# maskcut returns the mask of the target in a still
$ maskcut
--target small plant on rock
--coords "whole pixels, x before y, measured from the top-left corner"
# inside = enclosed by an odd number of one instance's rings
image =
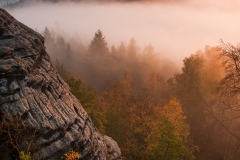
[[[65,153],[63,157],[64,160],[79,160],[80,158],[80,156],[78,152],[74,151],[70,151],[66,153]]]
[[[24,153],[26,152],[22,151],[19,153],[19,159],[22,160],[31,160],[31,157],[30,152]]]

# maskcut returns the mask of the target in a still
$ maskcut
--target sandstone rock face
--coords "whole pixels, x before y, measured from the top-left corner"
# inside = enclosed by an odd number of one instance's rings
[[[0,119],[2,123],[7,123],[13,119],[19,119],[24,126],[31,128],[42,133],[34,141],[39,145],[38,149],[31,151],[33,159],[45,160],[56,159],[61,159],[64,153],[70,150],[74,150],[79,152],[82,159],[90,160],[121,159],[121,152],[115,141],[109,137],[102,135],[94,126],[91,120],[78,101],[71,93],[68,86],[58,74],[50,61],[49,55],[46,53],[44,45],[44,38],[39,34],[16,20],[9,14],[5,10],[0,8]]]

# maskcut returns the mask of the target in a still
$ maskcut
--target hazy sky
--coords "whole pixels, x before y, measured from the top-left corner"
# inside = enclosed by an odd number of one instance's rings
[[[4,5],[4,4],[17,2],[20,0],[0,0],[0,6]]]
[[[182,61],[184,57],[188,56],[200,49],[204,49],[205,45],[215,46],[220,44],[220,39],[226,42],[229,42],[235,45],[240,41],[240,3],[236,0],[219,0],[208,2],[207,0],[199,2],[199,0],[189,0],[182,4],[144,3],[116,4],[72,3],[50,4],[37,4],[8,10],[12,15],[20,21],[29,26],[40,31],[46,26],[62,32],[70,36],[78,34],[84,43],[89,43],[98,29],[102,30],[107,40],[110,45],[114,44],[118,45],[122,40],[127,44],[132,36],[136,39],[139,46],[144,46],[150,43],[155,47],[155,51],[160,52],[170,58],[178,62]]]

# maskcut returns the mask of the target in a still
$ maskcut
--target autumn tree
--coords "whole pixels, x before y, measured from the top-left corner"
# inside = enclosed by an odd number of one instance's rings
[[[186,114],[190,123],[193,123],[190,125],[194,127],[191,129],[195,131],[194,126],[198,127],[201,123],[203,119],[202,118],[202,112],[201,101],[199,97],[200,93],[200,89],[202,81],[203,70],[202,69],[204,61],[203,56],[200,54],[194,54],[189,57],[184,59],[184,65],[182,69],[182,73],[180,74],[176,74],[174,78],[169,81],[171,81],[171,85],[175,96],[180,100],[182,104],[183,110]]]
[[[190,133],[189,126],[186,121],[186,117],[184,115],[181,107],[178,100],[176,98],[172,98],[169,103],[164,106],[161,110],[159,126],[155,127],[153,131],[151,132],[151,136],[149,136],[150,141],[149,148],[150,156],[154,159],[172,160],[189,159],[195,159],[194,154],[194,152],[197,148],[193,145],[190,137]]]
[[[175,76],[171,84],[175,96],[179,99],[184,112],[190,125],[190,129],[193,140],[199,147],[199,151],[196,155],[198,159],[220,159],[227,156],[229,160],[237,156],[238,152],[234,152],[238,143],[238,133],[236,129],[238,119],[236,107],[238,104],[236,98],[234,101],[234,96],[223,97],[221,93],[227,94],[226,93],[220,84],[222,78],[224,78],[225,72],[222,65],[225,64],[219,57],[221,53],[221,49],[218,47],[206,47],[204,51],[199,51],[195,54],[185,59],[182,73]]]
[[[131,77],[129,73],[125,73],[124,77],[121,81],[113,83],[113,84],[108,91],[104,93],[103,99],[103,103],[106,109],[106,116],[108,122],[106,126],[106,133],[114,138],[118,143],[122,149],[123,155],[126,159],[142,159],[147,158],[146,149],[147,145],[146,141],[148,133],[147,133],[150,128],[151,122],[149,122],[149,118],[151,117],[152,113],[150,106],[151,106],[146,96],[145,92],[137,92],[133,87],[132,81]],[[143,101],[139,100],[142,99]]]
[[[235,62],[230,60],[225,54],[226,49],[228,53],[234,53],[238,49],[232,50],[229,49],[234,46],[229,46],[207,47],[205,52],[204,73],[203,79],[204,85],[201,86],[202,90],[202,94],[201,98],[205,105],[204,107],[206,120],[205,122],[207,127],[209,127],[205,130],[206,136],[205,138],[208,142],[208,153],[210,150],[209,157],[212,159],[219,159],[223,157],[226,159],[236,159],[240,153],[236,149],[239,143],[239,134],[240,134],[236,128],[239,124],[238,108],[239,104],[239,99],[237,95],[231,93],[227,88],[226,81],[226,77],[229,77],[230,70],[229,64],[235,65]]]
[[[160,130],[165,132],[167,128],[162,127],[164,116],[168,117],[175,128],[173,130],[179,133],[172,132],[173,136],[174,135],[170,141],[172,141],[178,134],[182,137],[184,137],[184,132],[188,133],[185,135],[185,139],[178,139],[179,144],[181,142],[187,151],[192,155],[191,147],[190,148],[186,145],[188,141],[190,147],[191,142],[187,140],[189,140],[189,131],[185,120],[173,121],[167,113],[163,115],[163,111],[164,113],[168,109],[164,109],[163,105],[171,99],[168,97],[162,97],[167,89],[166,81],[160,78],[162,76],[155,74],[151,75],[148,82],[146,87],[140,88],[135,88],[132,82],[131,76],[129,74],[125,74],[124,78],[121,81],[115,82],[107,92],[105,92],[102,98],[102,103],[106,111],[106,117],[108,122],[106,125],[106,133],[111,136],[117,141],[120,146],[122,150],[123,156],[127,159],[137,159],[141,160],[150,159],[159,159],[158,153],[161,152],[161,148],[158,146],[158,142],[163,140],[162,138],[160,141]],[[171,112],[176,109],[175,116],[182,113],[182,111],[176,108],[171,109]],[[172,150],[180,150],[175,146],[170,146],[172,147],[168,152],[175,152]],[[158,92],[158,90],[162,90],[162,93]],[[187,157],[186,153],[182,154]],[[182,119],[186,118],[182,115]],[[174,157],[171,154],[170,157]],[[180,132],[180,128],[182,129]]]
[[[101,104],[104,106],[106,115],[107,122],[106,127],[106,134],[112,137],[118,142],[121,147],[124,147],[124,145],[126,141],[127,134],[129,127],[129,117],[125,115],[129,115],[131,105],[129,102],[131,101],[133,93],[132,82],[131,75],[130,77],[129,73],[124,73],[124,77],[121,81],[113,83],[109,89],[103,93]]]
[[[211,99],[214,89],[213,85],[209,85],[211,79],[207,79],[208,75],[210,72],[209,68],[205,68],[206,62],[206,58],[203,52],[199,51],[197,53],[189,57],[184,59],[184,65],[182,69],[182,73],[175,75],[175,76],[171,85],[173,90],[174,95],[179,99],[184,112],[187,117],[187,121],[189,124],[191,133],[194,143],[200,147],[200,152],[196,153],[197,158],[204,159],[204,158],[211,159],[217,159],[220,152],[212,148],[215,146],[216,140],[215,142],[214,137],[211,133],[215,129],[211,126],[217,123],[206,111],[207,107],[204,102],[207,101],[211,103],[218,101],[215,98]],[[209,48],[206,48],[206,52],[208,52]],[[214,74],[210,75],[210,76],[214,77]],[[213,143],[208,143],[211,141]]]

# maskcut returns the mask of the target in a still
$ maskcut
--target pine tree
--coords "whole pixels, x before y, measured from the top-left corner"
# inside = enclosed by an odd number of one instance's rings
[[[136,59],[137,55],[137,47],[138,49],[137,45],[136,40],[132,37],[129,42],[128,46],[127,51],[129,58],[133,59],[134,61]]]
[[[107,45],[108,45],[107,40],[106,42],[105,38],[100,30],[98,30],[95,34],[95,35],[89,46],[89,51],[90,55],[94,55],[93,56],[97,55],[101,56],[99,55],[108,55],[109,53],[109,49]]]
[[[53,43],[54,40],[50,31],[48,27],[45,27],[44,32],[43,30],[43,35],[45,39],[46,43],[50,43],[49,42]]]

